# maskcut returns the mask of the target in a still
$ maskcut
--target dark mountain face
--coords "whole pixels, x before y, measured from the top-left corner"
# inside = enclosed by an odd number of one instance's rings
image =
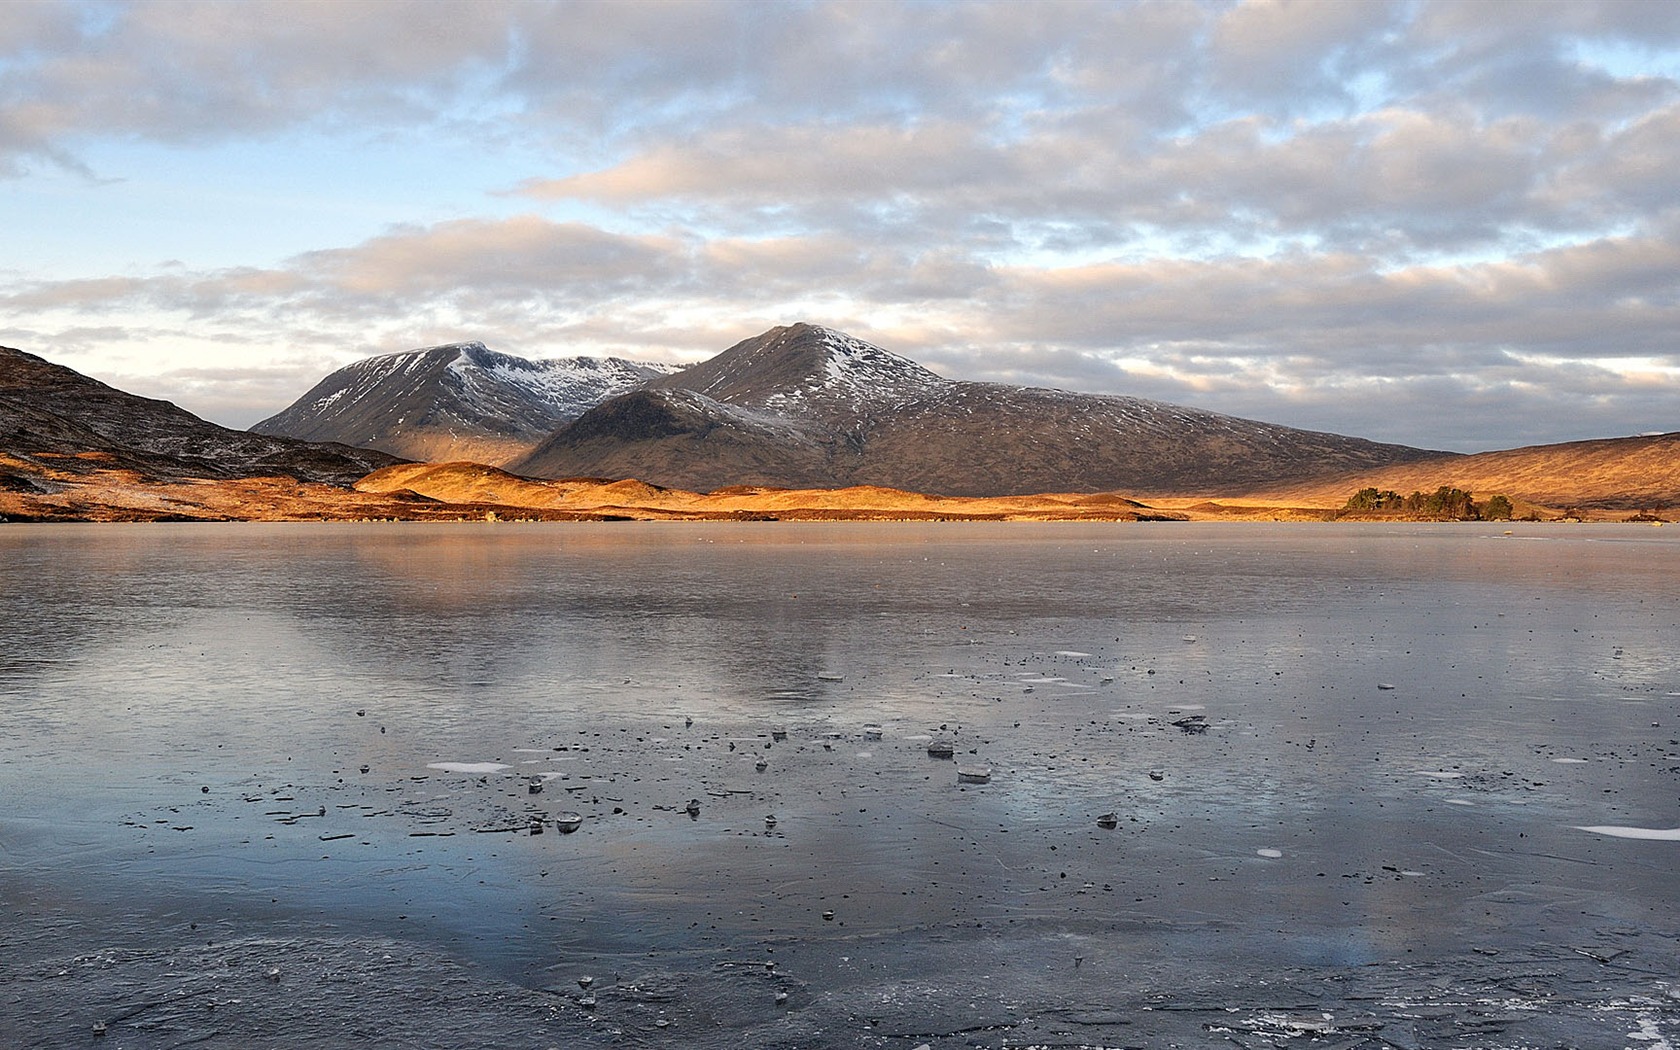
[[[593,477],[645,479],[648,471],[686,479],[682,487],[703,492],[735,485],[765,485],[777,487],[835,487],[832,449],[825,430],[799,425],[768,412],[726,404],[688,390],[644,389],[603,403],[557,433],[521,464],[546,456],[554,466],[547,471],[522,464],[513,471],[537,477]],[[588,469],[570,470],[574,464]]]
[[[0,452],[24,462],[50,463],[54,469],[67,469],[82,461],[135,470],[149,477],[218,479],[283,475],[300,480],[347,486],[367,473],[399,461],[385,454],[347,447],[260,436],[214,425],[170,403],[132,395],[15,348],[0,348]],[[88,453],[100,454],[97,461],[85,460]]]
[[[1056,491],[1123,491],[1161,495],[1206,493],[1409,462],[1439,453],[1283,427],[1143,399],[946,380],[905,358],[823,327],[801,324],[772,330],[687,370],[653,380],[640,392],[602,403],[559,431],[508,469],[537,477],[624,476],[671,487],[702,489],[741,484],[804,487],[871,484],[952,495],[996,495]]]
[[[458,343],[362,360],[330,374],[287,409],[255,425],[252,432],[320,441],[335,441],[417,460],[469,459],[496,465],[529,451],[547,435],[607,398],[630,391],[675,369],[671,366],[582,357],[537,362],[488,350],[479,343]]]

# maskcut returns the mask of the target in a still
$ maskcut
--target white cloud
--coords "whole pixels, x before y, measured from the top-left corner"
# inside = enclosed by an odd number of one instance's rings
[[[281,406],[257,403],[354,356],[470,336],[518,353],[610,352],[694,359],[772,324],[808,317],[855,330],[955,374],[1145,394],[1288,422],[1427,444],[1509,444],[1500,435],[1576,437],[1669,426],[1680,304],[1680,7],[1640,3],[1230,3],[677,4],[632,2],[139,2],[23,3],[0,18],[0,179],[30,180],[49,167],[123,179],[121,144],[205,157],[304,149],[385,232],[328,238],[305,252],[252,250],[247,262],[116,268],[96,257],[66,280],[33,273],[25,250],[0,282],[1,339],[130,379],[152,393],[174,381],[190,403],[244,423]],[[393,139],[446,191],[423,217],[383,203],[390,176],[366,158],[366,145]],[[490,156],[468,185],[424,148],[443,139]]]

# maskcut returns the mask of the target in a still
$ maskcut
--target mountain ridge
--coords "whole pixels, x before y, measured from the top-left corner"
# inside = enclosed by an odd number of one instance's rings
[[[443,344],[363,359],[330,373],[288,407],[251,427],[258,434],[351,444],[414,460],[471,459],[496,465],[526,452],[535,442],[600,401],[632,389],[677,367],[612,358],[577,357],[532,360],[488,349],[482,342],[472,341]]]
[[[870,484],[905,490],[969,496],[1076,490],[1181,493],[1249,488],[1282,478],[1296,480],[1453,455],[1270,424],[1139,398],[946,379],[899,355],[825,327],[802,323],[770,329],[690,368],[652,380],[640,390],[606,400],[558,430],[528,454],[503,464],[511,471],[541,477],[615,474],[678,488],[705,490],[735,483],[822,488]]]
[[[0,346],[0,451],[20,463],[75,472],[78,462],[121,468],[156,477],[218,479],[284,475],[308,482],[347,486],[370,471],[398,462],[396,456],[338,444],[297,441],[230,429],[204,420],[169,402],[130,394],[30,353]]]

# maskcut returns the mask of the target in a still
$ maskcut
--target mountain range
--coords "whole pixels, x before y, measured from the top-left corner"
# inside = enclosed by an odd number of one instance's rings
[[[529,380],[542,366],[466,344],[364,361],[333,374],[291,407],[254,428],[268,434],[344,441],[420,459],[440,459],[433,449],[447,447],[452,457],[473,440],[488,452],[472,457],[535,478],[609,477],[702,491],[737,485],[819,488],[871,485],[950,495],[984,496],[1056,491],[1232,491],[1272,482],[1375,469],[1447,454],[1268,424],[1137,398],[948,380],[897,354],[823,326],[797,324],[773,329],[684,370],[648,365],[638,377],[623,362],[563,364],[567,376],[613,367],[623,385],[569,386],[565,410],[551,410]]]
[[[1680,506],[1680,433],[1606,439],[1464,455],[1440,453],[1297,430],[1137,399],[947,380],[897,355],[827,328],[798,325],[770,330],[690,369],[611,362],[522,363],[472,343],[383,357],[341,371],[276,419],[310,427],[313,413],[363,425],[359,440],[375,442],[389,430],[452,452],[489,435],[515,451],[511,472],[472,463],[412,464],[380,450],[229,430],[160,400],[137,397],[20,350],[0,348],[0,521],[17,520],[614,518],[923,518],[1105,520],[1179,517],[1324,519],[1360,488],[1431,491],[1440,485],[1509,496],[1521,512],[1549,516],[1569,506],[1600,518]],[[444,410],[421,394],[446,388],[453,399]]]

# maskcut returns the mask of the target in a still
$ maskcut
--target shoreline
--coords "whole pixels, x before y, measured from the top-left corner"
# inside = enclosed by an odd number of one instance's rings
[[[1639,506],[1573,504],[1562,508],[1519,501],[1511,519],[1442,519],[1419,515],[1352,512],[1327,500],[1315,502],[1250,495],[1181,495],[1066,492],[997,496],[944,496],[867,485],[822,490],[738,485],[705,493],[663,488],[633,480],[567,479],[552,481],[524,478],[477,464],[405,464],[372,473],[346,488],[285,477],[152,480],[124,470],[16,478],[0,489],[0,523],[245,521],[249,522],[324,521],[577,522],[665,521],[1090,522],[1120,523],[1205,521],[1399,524],[1472,521],[1484,524],[1606,522],[1664,524],[1667,507],[1649,502]]]

